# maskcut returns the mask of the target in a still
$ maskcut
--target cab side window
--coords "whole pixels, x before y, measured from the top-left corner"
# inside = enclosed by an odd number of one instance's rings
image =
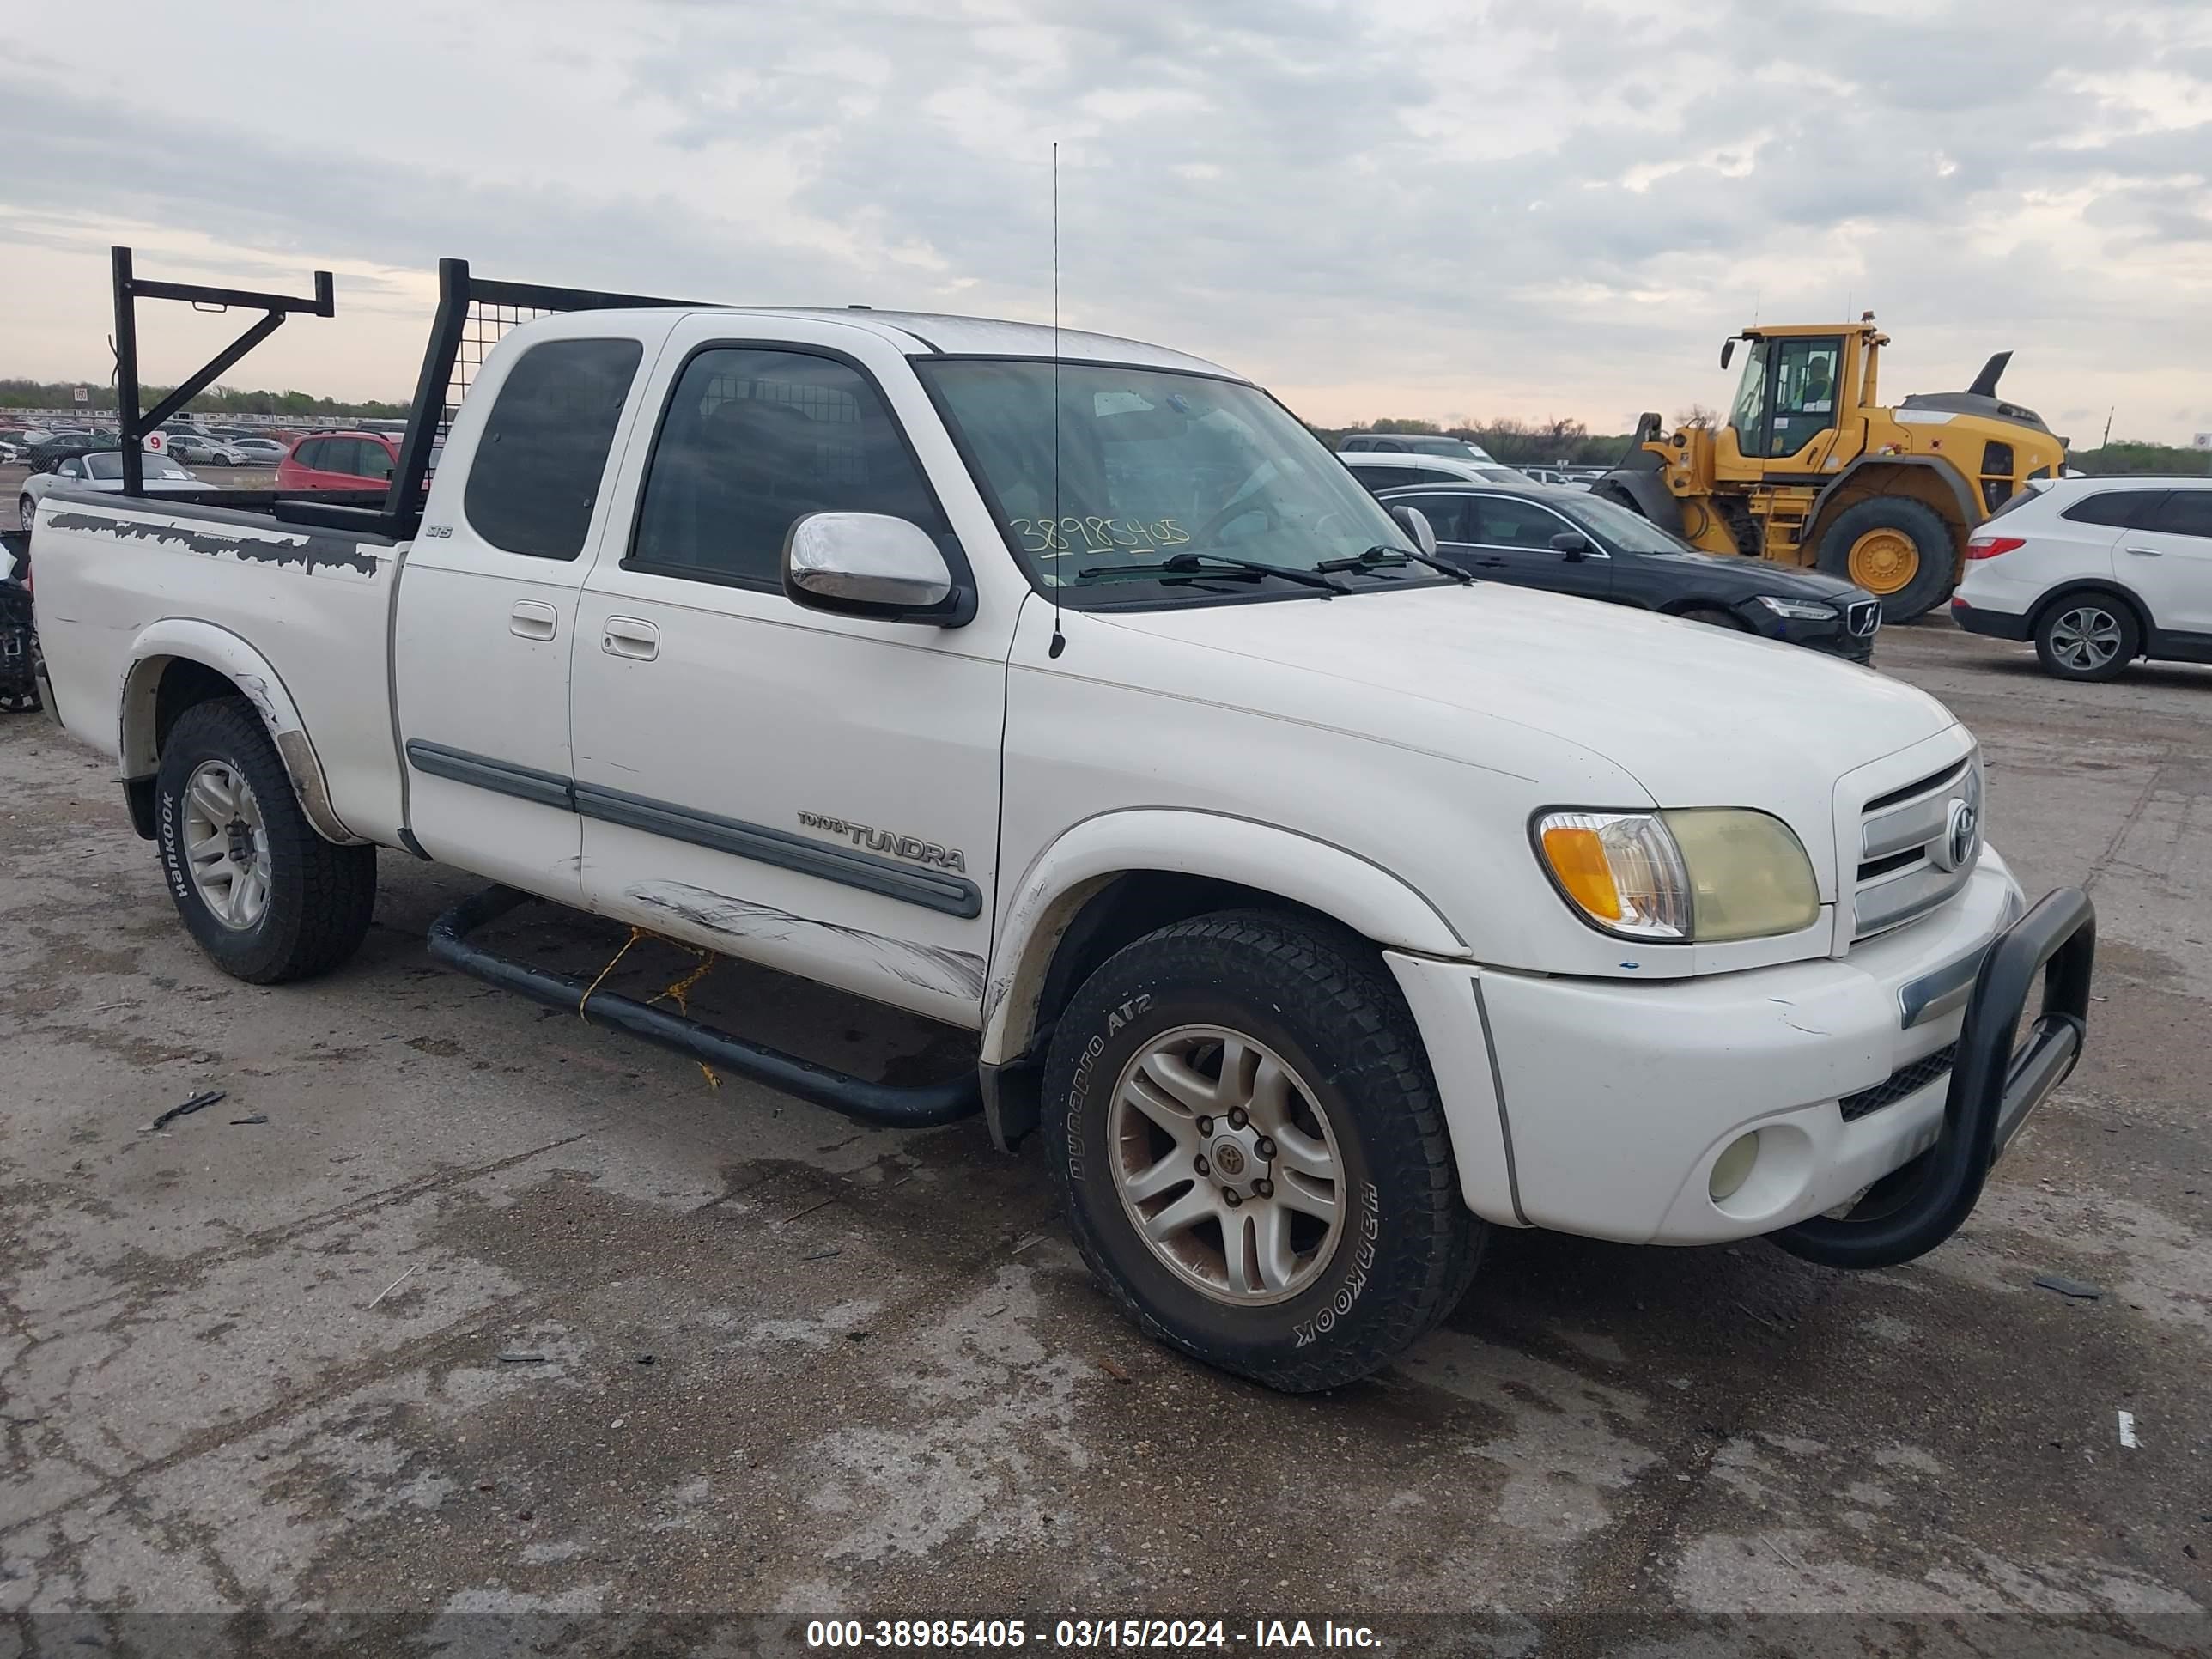
[[[780,592],[782,547],[790,526],[801,516],[824,511],[865,512],[908,519],[946,544],[950,529],[878,391],[858,370],[835,359],[799,352],[750,348],[713,348],[693,356],[679,376],[650,459],[627,568]]]
[[[2062,511],[2060,516],[2070,521],[2122,528],[2152,527],[2168,494],[2166,490],[2123,489],[2097,491]]]
[[[2212,539],[2212,489],[2175,489],[2167,495],[2148,527],[2161,532]]]
[[[1416,508],[1425,516],[1439,542],[1463,544],[1473,539],[1468,533],[1468,496],[1439,494],[1399,499],[1402,503]]]
[[[1548,550],[1553,536],[1570,527],[1557,515],[1536,503],[1491,496],[1470,498],[1470,541],[1488,545]]]
[[[1796,453],[1820,433],[1836,425],[1842,342],[1838,337],[1778,341],[1777,386],[1771,441],[1766,452],[1771,458]]]

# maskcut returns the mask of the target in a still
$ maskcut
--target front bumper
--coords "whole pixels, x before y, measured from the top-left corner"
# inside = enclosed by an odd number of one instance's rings
[[[1977,970],[1992,943],[2022,915],[2022,891],[2000,857],[1988,848],[1957,897],[1924,919],[1856,945],[1847,957],[1666,982],[1539,977],[1391,953],[1389,958],[1428,1042],[1470,1207],[1492,1220],[1638,1243],[1702,1244],[1766,1234],[1829,1212],[1934,1146],[1943,1128],[1951,1073],[1943,1053],[1959,1042]],[[1738,1138],[1757,1131],[1759,1155],[1742,1186],[1717,1200],[1709,1190],[1713,1165]]]

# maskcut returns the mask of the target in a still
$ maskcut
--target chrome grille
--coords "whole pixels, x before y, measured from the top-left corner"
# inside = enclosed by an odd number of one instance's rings
[[[1881,621],[1881,608],[1878,601],[1868,600],[1855,603],[1847,607],[1846,617],[1849,631],[1854,637],[1863,637],[1874,634]]]
[[[1905,923],[1943,902],[1968,881],[1981,848],[1982,773],[1978,753],[1927,778],[1870,799],[1862,811],[1859,855],[1853,895],[1853,939],[1861,939]]]

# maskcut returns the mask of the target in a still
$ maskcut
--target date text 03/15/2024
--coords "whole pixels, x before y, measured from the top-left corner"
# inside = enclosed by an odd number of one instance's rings
[[[1180,1650],[1242,1647],[1284,1653],[1379,1649],[1384,1639],[1370,1627],[1328,1620],[1261,1619],[1242,1626],[1223,1620],[1061,1619],[1050,1622],[1020,1620],[833,1620],[809,1621],[805,1632],[809,1649],[1021,1649],[1031,1645],[1070,1650]]]

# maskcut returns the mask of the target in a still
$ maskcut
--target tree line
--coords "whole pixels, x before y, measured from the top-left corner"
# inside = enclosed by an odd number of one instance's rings
[[[337,416],[357,418],[404,418],[409,413],[408,404],[373,400],[343,400],[295,391],[246,390],[216,386],[194,398],[185,406],[186,414],[217,416]],[[0,379],[0,409],[78,409],[88,413],[114,413],[118,406],[113,386],[85,382],[40,382],[25,379]],[[149,385],[142,388],[142,403],[149,407],[172,388]],[[88,391],[87,401],[76,402],[76,392],[81,386]]]

